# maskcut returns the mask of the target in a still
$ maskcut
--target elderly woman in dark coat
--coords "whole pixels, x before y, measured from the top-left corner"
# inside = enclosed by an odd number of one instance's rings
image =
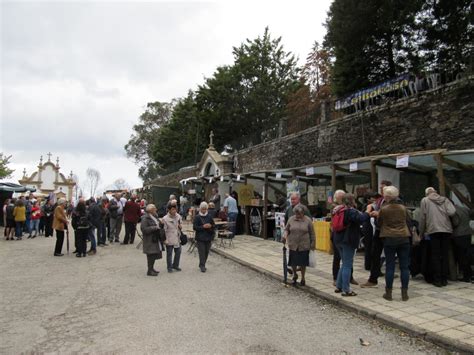
[[[143,253],[147,254],[148,269],[147,274],[149,276],[157,276],[159,272],[154,269],[155,260],[162,258],[161,244],[160,239],[159,222],[157,214],[157,209],[155,205],[149,204],[146,208],[146,213],[142,218],[141,225],[141,229],[143,236]]]

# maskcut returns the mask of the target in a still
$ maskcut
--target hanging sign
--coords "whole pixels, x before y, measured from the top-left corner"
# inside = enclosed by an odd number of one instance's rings
[[[306,169],[306,174],[307,176],[312,175],[316,174],[315,173],[315,168],[313,167],[309,167],[307,168]]]
[[[221,182],[225,181],[224,180],[224,176],[221,176],[220,179]]]
[[[354,163],[350,163],[349,169],[351,172],[359,170],[358,169],[358,163],[356,162],[352,162]]]
[[[409,157],[408,155],[405,155],[401,156],[397,156],[396,163],[396,168],[405,168],[409,166]]]
[[[239,192],[238,190],[239,196],[239,204],[240,206],[244,206],[251,205],[251,201],[254,197],[254,186],[250,184],[246,184],[248,185],[240,185]]]
[[[276,174],[276,178],[278,179],[282,178],[282,173],[281,172],[277,172]]]
[[[241,178],[240,174],[238,174],[236,180],[239,181],[241,180]]]

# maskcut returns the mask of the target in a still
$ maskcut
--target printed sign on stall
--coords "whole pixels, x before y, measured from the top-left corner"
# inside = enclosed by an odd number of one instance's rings
[[[396,163],[396,168],[405,168],[409,166],[409,157],[408,155],[405,155],[401,156],[397,156]]]
[[[351,162],[349,168],[350,172],[353,172],[358,170],[358,164],[357,162],[353,162],[352,164]]]
[[[241,185],[238,192],[239,194],[239,203],[242,207],[243,206],[251,205],[251,201],[254,197],[254,186],[250,184],[246,184],[248,185]]]
[[[315,173],[315,168],[313,167],[310,167],[306,168],[306,174],[307,176],[314,175]]]

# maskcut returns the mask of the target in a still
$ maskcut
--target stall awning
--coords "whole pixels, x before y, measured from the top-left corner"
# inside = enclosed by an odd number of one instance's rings
[[[23,186],[18,184],[12,183],[1,183],[0,181],[0,191],[5,192],[27,192],[27,191],[31,192],[35,192],[36,190],[36,188],[32,188]]]

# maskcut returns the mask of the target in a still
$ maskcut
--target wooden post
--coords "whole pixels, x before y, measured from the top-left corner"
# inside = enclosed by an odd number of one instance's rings
[[[434,156],[437,162],[437,174],[439,185],[439,194],[442,196],[446,196],[446,187],[444,174],[443,165],[443,161],[441,155],[442,154],[438,154]]]
[[[372,162],[371,160],[371,187],[373,192],[378,192],[377,175],[376,164],[377,166],[377,161],[373,160]]]
[[[268,230],[267,226],[267,222],[268,202],[268,173],[265,173],[264,178],[264,189],[263,208],[263,214],[262,218],[263,224],[263,238],[267,240],[267,230]]]
[[[336,169],[335,165],[332,165],[331,168],[332,172],[331,181],[331,186],[333,194],[336,190]]]
[[[244,206],[245,214],[245,232],[248,236],[250,233],[249,223],[249,218],[250,208],[247,207],[249,206]],[[247,175],[244,175],[244,184],[247,185]]]

